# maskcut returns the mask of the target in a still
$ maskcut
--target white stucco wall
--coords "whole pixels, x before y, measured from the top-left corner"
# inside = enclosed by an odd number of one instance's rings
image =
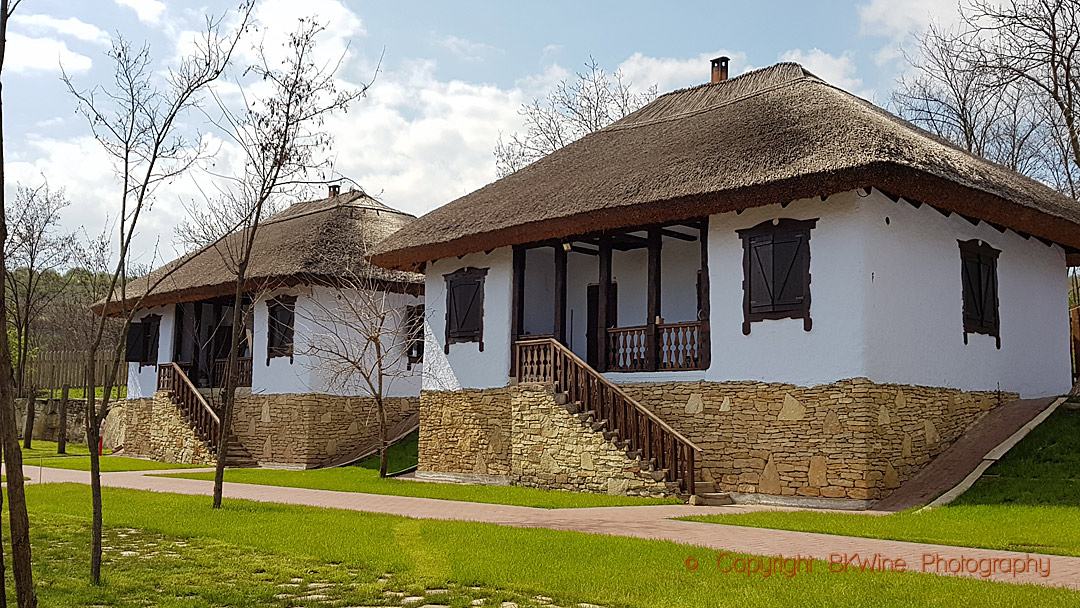
[[[155,314],[161,315],[157,362],[166,362],[171,360],[173,348],[175,313],[175,306],[170,305],[157,307],[141,311],[134,317],[133,322],[140,322],[144,317]],[[157,365],[140,366],[138,362],[129,362],[127,392],[129,399],[150,398],[156,390],[157,382]]]
[[[927,205],[917,209],[903,201],[896,203],[877,192],[860,202],[869,284],[866,294],[866,375],[876,381],[945,386],[969,390],[1001,390],[1032,397],[1065,394],[1070,388],[1069,330],[1067,295],[1067,273],[1063,249],[1008,231],[1000,232],[983,222],[975,226],[955,214],[947,218]],[[957,241],[978,238],[1001,251],[998,261],[999,308],[1001,349],[992,336],[970,333],[967,345],[963,341],[961,265]]]
[[[1063,250],[1007,231],[1002,233],[981,222],[977,227],[956,216],[947,218],[931,208],[895,203],[874,190],[868,197],[852,192],[748,210],[710,217],[709,248],[712,365],[703,372],[608,373],[617,382],[708,380],[782,382],[811,387],[853,377],[866,377],[874,381],[949,387],[970,390],[1003,390],[1029,397],[1060,394],[1070,389],[1066,273]],[[428,365],[438,382],[424,382],[427,388],[484,388],[505,386],[509,380],[511,250],[504,249],[434,262],[428,270]],[[753,322],[750,335],[743,335],[743,248],[736,231],[776,218],[819,219],[811,234],[811,332],[805,331],[802,318]],[[1001,251],[998,274],[1002,349],[988,336],[970,335],[968,346],[963,343],[959,240],[981,238]],[[475,344],[453,344],[449,357],[442,354],[446,292],[443,275],[466,266],[490,267],[485,286],[485,352],[479,353]],[[699,244],[665,241],[663,313],[666,321],[693,320],[696,309],[695,284],[700,252]],[[647,258],[643,249],[613,255],[613,277],[619,284],[619,325],[639,325],[645,320]],[[573,349],[584,355],[585,284],[595,281],[595,257],[569,256],[568,307],[574,310]],[[542,306],[549,309],[550,295],[537,290],[535,298],[545,297]]]
[[[469,254],[460,259],[454,258],[439,260],[429,265],[426,272],[426,288],[425,293],[428,318],[426,334],[424,388],[430,390],[456,390],[462,388],[490,388],[506,386],[509,380],[511,307],[512,252],[509,247],[494,250],[489,254],[481,253]],[[448,354],[444,352],[445,340],[446,288],[444,275],[469,266],[488,269],[484,286],[483,352],[477,343],[457,343],[450,346]]]

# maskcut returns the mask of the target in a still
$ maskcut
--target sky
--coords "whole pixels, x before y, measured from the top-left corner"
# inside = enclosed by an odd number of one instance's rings
[[[916,34],[933,20],[947,24],[956,21],[955,0],[908,0],[709,2],[372,2],[353,0],[258,0],[255,17],[261,31],[242,45],[241,61],[251,56],[250,44],[294,31],[299,17],[312,16],[327,26],[318,44],[326,60],[343,57],[338,76],[344,87],[374,81],[366,96],[346,113],[332,117],[325,126],[335,137],[332,155],[335,170],[390,206],[420,215],[495,180],[494,146],[499,137],[522,130],[520,105],[544,94],[593,58],[607,71],[621,70],[641,90],[655,84],[660,93],[708,81],[710,57],[730,55],[732,75],[781,61],[796,61],[826,80],[886,108]],[[158,0],[24,0],[9,25],[7,54],[2,74],[7,188],[9,197],[16,183],[64,188],[72,204],[63,211],[62,228],[97,234],[118,209],[119,178],[60,79],[61,67],[81,90],[110,83],[112,65],[106,54],[116,34],[148,47],[160,74],[176,60],[206,16],[232,12],[240,0],[166,1]],[[173,230],[204,202],[199,185],[206,176],[197,171],[158,190],[152,209],[143,219],[135,247],[144,264],[172,258],[182,249]],[[207,133],[200,114],[185,119],[192,132]]]

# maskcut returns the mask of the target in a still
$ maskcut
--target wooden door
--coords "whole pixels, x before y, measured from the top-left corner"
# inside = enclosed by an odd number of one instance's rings
[[[587,353],[587,364],[596,369],[598,365],[598,348],[599,284],[592,283],[587,285],[587,324],[586,331]],[[611,322],[609,326],[617,324],[618,315],[617,308],[617,283],[612,282],[608,290],[608,317]]]

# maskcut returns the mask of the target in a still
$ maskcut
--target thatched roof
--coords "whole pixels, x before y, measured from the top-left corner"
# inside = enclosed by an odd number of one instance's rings
[[[636,112],[520,170],[419,218],[376,247],[372,261],[387,268],[412,269],[424,262],[508,245],[664,221],[672,221],[870,187],[1080,249],[1080,205],[1046,186],[960,149],[872,104],[830,85],[795,63],[782,63],[714,84],[703,85],[666,94]]]
[[[414,216],[392,209],[357,189],[324,199],[297,203],[263,221],[257,231],[247,272],[249,291],[299,283],[332,282],[336,279],[360,277],[374,280],[396,289],[415,291],[422,289],[423,276],[415,273],[383,269],[369,264],[365,256],[377,242],[414,220]],[[156,269],[146,277],[130,281],[127,290],[127,305],[143,308],[172,303],[201,300],[235,293],[236,279],[234,257],[247,230],[230,234],[216,242]],[[109,306],[109,314],[120,312],[119,302]],[[147,296],[146,290],[168,274]],[[95,305],[95,312],[102,312],[103,302]]]

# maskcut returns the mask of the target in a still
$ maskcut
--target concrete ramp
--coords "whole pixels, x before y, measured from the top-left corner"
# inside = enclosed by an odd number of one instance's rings
[[[887,497],[876,504],[872,510],[892,512],[901,511],[925,505],[941,494],[954,488],[980,467],[986,457],[1056,402],[1056,398],[1015,400],[991,410],[964,433],[945,451],[940,454],[922,470]]]

